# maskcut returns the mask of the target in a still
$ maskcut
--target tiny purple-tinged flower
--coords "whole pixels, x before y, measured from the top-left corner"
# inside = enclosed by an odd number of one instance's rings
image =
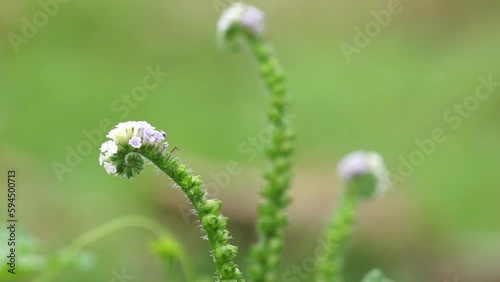
[[[245,27],[249,29],[254,33],[256,34],[260,34],[264,32],[264,18],[265,20],[264,14],[262,11],[254,6],[247,6],[247,7],[241,17],[241,24]]]
[[[141,138],[136,136],[132,137],[129,141],[129,143],[132,147],[136,148],[140,148],[142,144],[141,142]]]
[[[157,131],[156,130],[154,138],[155,136],[155,139],[159,142],[157,143],[161,143],[161,141],[163,141],[166,137],[166,133],[163,131]]]
[[[152,143],[155,142],[156,138],[155,140],[156,129],[155,131],[152,127],[148,127],[144,129],[144,136],[147,142],[148,141]]]

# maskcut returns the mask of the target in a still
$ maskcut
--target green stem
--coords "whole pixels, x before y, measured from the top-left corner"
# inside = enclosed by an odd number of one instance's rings
[[[167,280],[165,281],[178,281],[177,272],[177,265],[175,261],[169,260],[171,261],[165,262],[165,267]]]
[[[151,146],[142,146],[137,152],[149,160],[172,179],[182,190],[187,196],[194,208],[205,232],[213,253],[217,274],[216,281],[236,281],[240,282],[244,281],[243,275],[234,261],[237,251],[237,247],[229,244],[230,234],[227,228],[227,224],[228,218],[220,214],[222,203],[219,199],[207,199],[206,193],[202,186],[202,181],[189,170],[177,159],[172,157],[172,153],[158,152],[158,148]]]
[[[289,118],[287,114],[288,102],[287,92],[284,83],[284,73],[278,61],[272,52],[272,47],[259,36],[246,31],[246,38],[250,45],[253,54],[258,61],[262,76],[271,95],[271,106],[268,119],[272,133],[272,140],[267,149],[266,154],[269,160],[269,168],[264,175],[266,183],[261,192],[264,199],[259,208],[257,224],[258,241],[252,248],[252,256],[251,275],[254,282],[267,282],[278,281],[276,271],[281,260],[284,243],[284,229],[288,222],[288,218],[285,210],[291,200],[287,193],[292,178],[291,167],[294,135],[291,128]]]
[[[150,231],[156,235],[159,238],[170,236],[168,232],[161,226],[148,219],[141,216],[132,215],[119,218],[103,224],[83,234],[74,240],[67,248],[67,252],[65,255],[65,262],[56,264],[50,269],[32,281],[35,282],[46,282],[51,281],[57,277],[63,269],[67,266],[67,262],[73,260],[86,246],[104,237],[122,229],[129,228],[142,228]],[[191,269],[188,262],[184,261],[183,264],[187,269]]]
[[[346,193],[343,198],[333,218],[328,231],[327,240],[327,252],[325,256],[321,258],[318,262],[316,273],[316,282],[338,282],[342,281],[341,273],[343,266],[343,254],[347,240],[352,233],[353,228],[357,215],[356,205],[360,199],[355,191]]]

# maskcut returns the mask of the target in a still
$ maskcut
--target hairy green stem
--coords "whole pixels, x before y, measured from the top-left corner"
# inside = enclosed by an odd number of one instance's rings
[[[207,199],[206,193],[202,186],[202,182],[199,176],[195,175],[180,162],[177,158],[173,158],[171,153],[159,152],[157,147],[145,145],[138,149],[133,149],[129,147],[129,150],[135,151],[150,161],[171,178],[183,191],[193,206],[200,221],[203,229],[206,233],[210,246],[212,250],[217,272],[216,277],[217,281],[231,282],[234,281],[240,282],[244,281],[243,275],[234,261],[238,247],[229,244],[230,236],[227,226],[228,218],[220,214],[222,203],[219,199]]]
[[[116,219],[103,224],[85,233],[75,239],[67,248],[67,252],[65,255],[65,263],[57,263],[51,268],[32,281],[35,282],[46,282],[51,281],[56,278],[67,265],[67,263],[74,259],[86,246],[102,238],[120,230],[127,228],[142,228],[150,231],[155,234],[158,238],[162,238],[171,236],[163,227],[144,217],[135,215],[127,216]],[[183,255],[181,262],[186,273],[189,276],[192,271],[191,265]],[[188,281],[194,281],[194,278],[189,278]]]
[[[259,207],[257,225],[258,241],[251,249],[251,266],[250,271],[253,281],[260,282],[267,282],[278,281],[276,271],[281,260],[284,243],[284,229],[288,222],[288,218],[285,209],[291,200],[287,193],[292,176],[291,169],[294,136],[287,113],[288,101],[287,93],[284,83],[284,73],[278,61],[273,54],[272,47],[259,36],[246,31],[246,38],[259,64],[261,74],[271,94],[271,107],[268,116],[268,120],[272,134],[271,142],[265,152],[269,160],[269,168],[264,175],[266,183],[261,192],[264,200]]]
[[[357,191],[351,192],[348,191],[344,196],[333,218],[327,233],[327,254],[318,261],[316,273],[316,282],[338,282],[342,281],[341,273],[343,266],[343,254],[347,240],[352,233],[354,223],[356,219],[357,211],[356,207],[359,200],[357,193]]]

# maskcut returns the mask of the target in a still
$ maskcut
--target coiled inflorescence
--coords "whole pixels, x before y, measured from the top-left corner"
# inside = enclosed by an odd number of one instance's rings
[[[165,150],[168,145],[164,140],[166,136],[165,132],[157,130],[146,122],[125,122],[117,125],[107,136],[110,140],[104,143],[101,148],[100,162],[109,174],[130,178],[139,174],[144,170],[145,160],[149,160],[172,179],[183,191],[193,206],[211,247],[216,267],[216,281],[233,281],[240,282],[244,281],[242,274],[234,261],[238,248],[228,243],[231,237],[227,228],[228,218],[221,214],[222,201],[215,199],[208,199],[199,175],[195,174],[170,153]]]
[[[163,142],[167,134],[163,131],[159,131],[145,121],[130,121],[120,123],[105,136],[111,139],[103,143],[100,149],[101,153],[99,159],[100,164],[103,165],[108,174],[120,175],[124,177],[129,178],[136,176],[144,170],[144,158],[133,150],[143,147],[159,147],[164,148],[168,146],[168,142]]]

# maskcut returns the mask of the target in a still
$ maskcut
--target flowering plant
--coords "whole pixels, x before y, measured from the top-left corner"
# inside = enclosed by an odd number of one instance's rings
[[[288,222],[286,208],[290,201],[288,190],[292,177],[291,171],[294,135],[289,118],[289,97],[284,82],[284,73],[270,46],[263,37],[264,29],[264,13],[256,7],[237,2],[222,13],[217,26],[217,39],[220,46],[229,51],[239,51],[243,41],[248,42],[252,53],[259,63],[260,72],[271,95],[271,103],[268,120],[272,133],[271,143],[266,150],[269,166],[264,175],[266,182],[261,192],[264,198],[260,205],[257,224],[258,241],[251,249],[249,275],[250,281],[263,282],[280,281],[277,270],[280,263],[284,246],[284,228]],[[131,178],[141,173],[145,168],[145,162],[148,161],[155,165],[176,183],[186,195],[192,205],[210,245],[215,265],[215,281],[245,281],[244,276],[238,265],[234,262],[238,248],[229,243],[231,237],[227,228],[228,218],[221,214],[222,202],[218,199],[208,199],[201,179],[165,149],[169,144],[164,141],[167,135],[145,121],[132,121],[119,124],[106,135],[110,139],[102,144],[99,161],[104,167],[107,173],[126,178]],[[380,155],[374,152],[357,151],[347,156],[339,164],[338,173],[347,185],[342,200],[327,232],[328,253],[324,258],[318,259],[316,267],[316,282],[341,281],[342,253],[346,241],[351,232],[356,216],[356,206],[359,201],[381,194],[389,187],[388,175]],[[370,272],[363,281],[388,281],[378,270]]]
[[[151,163],[173,180],[175,184],[186,196],[199,220],[201,229],[209,243],[215,267],[214,280],[224,282],[241,282],[247,280],[258,282],[291,281],[302,281],[298,278],[287,279],[286,275],[280,276],[277,271],[283,256],[285,227],[288,223],[286,208],[291,201],[288,191],[292,178],[291,170],[295,135],[291,126],[289,110],[290,98],[286,88],[284,71],[273,53],[273,49],[264,37],[264,13],[256,7],[237,2],[223,12],[217,25],[217,39],[220,46],[227,51],[238,51],[245,41],[258,63],[260,72],[270,94],[270,105],[267,120],[272,133],[271,142],[265,150],[269,164],[264,173],[265,183],[261,190],[263,200],[259,206],[256,230],[259,240],[251,247],[247,276],[236,262],[238,248],[230,243],[231,237],[228,227],[228,218],[222,215],[222,201],[218,199],[209,199],[200,176],[195,174],[168,150],[167,134],[144,121],[130,121],[120,123],[106,135],[107,139],[100,148],[99,163],[108,174],[129,179],[137,176],[146,169],[146,164]],[[350,154],[340,161],[337,170],[345,185],[340,203],[326,232],[327,253],[315,261],[316,276],[315,282],[342,282],[343,254],[345,244],[351,234],[356,217],[357,204],[362,201],[382,195],[389,188],[389,178],[381,156],[374,152],[358,151]],[[172,267],[171,261],[180,260],[184,262],[185,280],[191,281],[195,280],[185,261],[185,256],[179,243],[155,224],[135,218],[133,220],[110,224],[116,229],[128,226],[125,222],[130,222],[148,229],[158,234],[158,241],[152,244],[152,248],[165,262],[167,266]],[[373,270],[366,275],[362,282],[391,282],[378,270]],[[106,226],[105,231],[96,231],[81,240],[86,243],[92,238],[98,238],[110,229]],[[71,254],[77,254],[84,244],[77,242],[71,250]],[[179,281],[179,276],[173,271],[168,274],[169,281]],[[55,274],[51,272],[36,281],[50,281]]]

